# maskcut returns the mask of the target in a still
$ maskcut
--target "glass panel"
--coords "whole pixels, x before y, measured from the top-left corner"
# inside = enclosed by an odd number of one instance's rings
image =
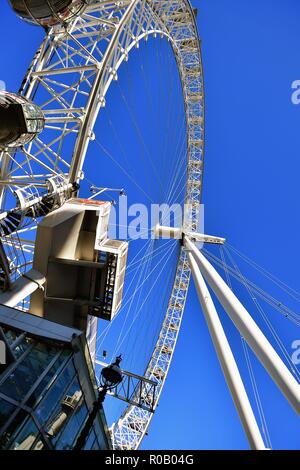
[[[31,119],[29,120],[30,119],[26,120],[27,130],[29,133],[33,133],[37,132],[37,122],[34,120]]]
[[[83,402],[82,395],[82,391],[79,383],[76,378],[74,381],[66,392],[61,401],[58,405],[47,427],[47,431],[50,436],[52,436],[52,443],[57,441],[60,433],[64,428],[67,424],[73,414],[75,409],[78,410],[78,406],[80,407]]]
[[[65,398],[65,400],[68,396],[73,398],[78,404],[73,414],[72,415],[73,409],[69,411],[68,421],[67,422],[64,430],[57,440],[56,449],[60,449],[65,450],[72,449],[76,438],[82,427],[88,415],[88,411],[85,403],[79,383],[76,379],[70,388],[68,394]]]
[[[78,408],[67,424],[64,432],[58,441],[56,449],[67,450],[72,449],[76,438],[81,428],[84,421],[87,416],[87,408],[85,404]]]
[[[104,443],[103,441],[103,447],[99,447],[99,442],[98,444],[97,438],[94,442],[93,447],[92,445],[92,450],[106,450],[106,446],[105,448]]]
[[[41,434],[39,434],[36,440],[33,445],[32,444],[31,450],[43,450],[45,447],[47,450],[48,446],[45,443],[43,439]]]
[[[36,409],[36,415],[38,419],[41,423],[45,423],[49,418],[52,414],[54,409],[61,400],[66,389],[69,385],[73,378],[75,374],[75,370],[72,361],[70,362],[63,371],[53,385],[43,400]]]
[[[25,425],[17,436],[11,444],[9,449],[16,450],[29,450],[35,442],[37,437],[39,433],[38,429],[33,420],[29,417]]]
[[[45,369],[56,352],[56,349],[43,343],[37,343],[29,353],[16,368],[11,373],[0,387],[0,391],[4,394],[19,401],[23,399],[26,394]]]
[[[94,430],[92,429],[90,433],[88,438],[84,447],[84,450],[91,450],[93,448],[93,444],[95,443],[96,436]]]
[[[58,358],[35,390],[30,397],[27,402],[27,406],[34,407],[39,400],[41,399],[43,394],[51,387],[52,383],[57,377],[57,371],[66,361],[70,356],[71,352],[65,349]]]
[[[19,358],[28,348],[30,346],[34,343],[34,340],[30,338],[26,337],[13,349],[14,354],[16,358]]]
[[[6,329],[6,327],[2,326],[4,333],[9,344],[11,344],[17,337],[17,333],[15,331]]]
[[[13,405],[2,399],[0,399],[0,429],[4,426],[8,419],[16,409],[16,406]]]
[[[103,450],[107,450],[107,442],[105,438],[104,430],[101,428],[100,432],[96,433],[96,440],[93,446],[93,449]]]
[[[5,431],[0,437],[0,449],[5,449],[7,446],[10,440],[13,435],[19,432],[21,426],[22,426],[26,419],[28,415],[28,413],[23,410],[20,410],[14,418],[13,421]]]

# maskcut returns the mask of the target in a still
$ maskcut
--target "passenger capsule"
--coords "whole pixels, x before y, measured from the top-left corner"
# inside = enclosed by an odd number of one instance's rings
[[[10,3],[14,11],[23,19],[31,23],[40,25],[45,27],[49,27],[60,23],[67,22],[75,16],[78,15],[83,6],[91,0],[9,0]]]
[[[0,148],[13,147],[19,147],[28,143],[31,141],[43,130],[45,121],[43,113],[40,108],[28,100],[21,96],[16,94],[7,92],[0,90]]]

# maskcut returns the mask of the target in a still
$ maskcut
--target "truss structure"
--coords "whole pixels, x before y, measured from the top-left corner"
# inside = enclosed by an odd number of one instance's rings
[[[34,244],[32,234],[35,229],[37,219],[63,204],[77,188],[84,176],[84,163],[89,143],[94,137],[93,130],[98,114],[105,105],[106,95],[112,81],[118,79],[118,70],[123,61],[127,61],[131,50],[150,36],[164,36],[170,41],[177,63],[181,81],[186,114],[188,151],[186,192],[185,203],[189,207],[184,224],[185,230],[196,231],[199,217],[202,186],[204,143],[204,97],[201,53],[194,13],[188,0],[125,0],[121,1],[101,0],[91,0],[71,23],[51,28],[33,59],[19,92],[40,106],[44,113],[46,122],[44,131],[30,144],[17,151],[8,150],[1,153],[0,201],[2,212],[0,228],[5,225],[7,231],[1,230],[1,239],[4,247],[14,247],[20,254],[19,260],[13,260],[16,267],[30,264]],[[159,338],[144,376],[157,382],[154,409],[157,405],[171,362],[179,331],[189,285],[190,270],[186,253],[182,248],[180,253],[173,288]],[[129,406],[119,420],[111,429],[114,449],[137,449],[146,433],[153,414],[139,407]],[[8,216],[14,217],[18,213],[15,224],[9,223]],[[26,264],[22,259],[26,252]]]

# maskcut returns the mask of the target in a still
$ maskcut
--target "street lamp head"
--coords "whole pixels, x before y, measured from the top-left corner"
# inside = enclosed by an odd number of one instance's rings
[[[121,355],[116,358],[115,362],[108,366],[102,369],[101,374],[101,379],[103,386],[107,389],[112,389],[114,388],[122,381],[123,377],[122,371],[120,367],[119,366],[122,359]]]

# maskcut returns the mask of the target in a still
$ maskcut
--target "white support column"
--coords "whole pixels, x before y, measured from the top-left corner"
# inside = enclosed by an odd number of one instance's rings
[[[213,290],[229,316],[235,325],[282,392],[295,410],[300,416],[300,386],[258,326],[219,274],[215,269],[197,248],[196,245],[187,238],[185,238],[185,245],[194,255],[201,272],[206,280]]]
[[[0,294],[0,305],[5,305],[10,307],[14,307],[20,302],[37,290],[37,289],[42,287],[46,280],[42,274],[32,268],[31,270],[24,275],[19,277],[12,285],[10,290]]]
[[[229,388],[238,413],[249,442],[250,446],[253,450],[266,450],[263,439],[258,426],[241,377],[234,357],[211,296],[193,254],[189,251],[188,256],[190,266],[203,312],[225,377],[227,384]]]

